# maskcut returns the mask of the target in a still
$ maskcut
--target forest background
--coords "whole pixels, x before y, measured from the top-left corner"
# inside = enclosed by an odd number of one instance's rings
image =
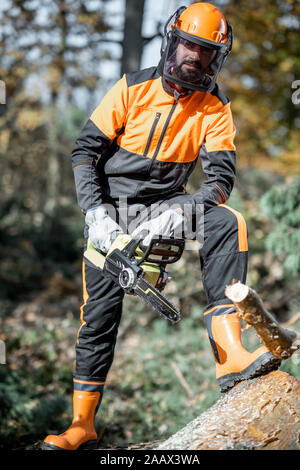
[[[70,156],[76,138],[97,103],[123,72],[157,64],[163,25],[169,15],[184,2],[186,6],[194,2],[140,0],[4,0],[0,7],[0,164],[0,347],[2,354],[0,368],[0,449],[38,449],[40,441],[46,434],[63,432],[72,417],[72,378],[75,354],[74,348],[82,300],[81,271],[83,217],[77,205]],[[248,225],[250,250],[248,284],[258,291],[268,309],[283,323],[292,323],[299,332],[300,216],[300,3],[293,0],[222,0],[210,2],[220,7],[233,25],[234,48],[220,76],[221,88],[230,97],[237,134],[236,141],[238,160],[236,184],[228,204],[243,213]],[[110,372],[101,409],[97,416],[96,425],[101,437],[100,448],[167,438],[213,404],[220,396],[215,378],[214,361],[206,335],[202,313],[206,300],[203,292],[196,248],[185,252],[181,261],[172,266],[173,279],[164,293],[182,310],[182,321],[172,327],[133,297],[126,297],[114,363]],[[281,369],[300,379],[300,358],[296,355],[282,364]],[[191,178],[188,190],[194,192],[203,180],[199,164]],[[251,329],[244,332],[244,342],[249,349],[254,348],[260,343]]]

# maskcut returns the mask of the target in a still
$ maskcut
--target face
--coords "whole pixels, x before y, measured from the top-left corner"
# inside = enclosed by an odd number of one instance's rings
[[[176,63],[174,71],[178,78],[188,82],[199,82],[204,76],[208,67],[216,55],[216,51],[194,43],[181,39],[180,40],[176,52]]]

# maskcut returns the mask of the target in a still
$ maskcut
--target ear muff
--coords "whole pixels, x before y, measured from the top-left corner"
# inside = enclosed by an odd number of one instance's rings
[[[227,21],[227,33],[228,37],[227,42],[227,50],[225,54],[224,55],[224,59],[223,64],[224,64],[228,56],[232,50],[233,42],[233,35],[231,23]]]
[[[183,12],[187,7],[183,6],[181,6],[171,15],[165,24],[164,29],[164,33],[162,41],[161,46],[160,52],[162,56],[166,50],[168,42],[170,39],[172,32],[170,29],[168,32],[168,28],[170,24],[171,23],[176,25],[177,22],[179,18]]]

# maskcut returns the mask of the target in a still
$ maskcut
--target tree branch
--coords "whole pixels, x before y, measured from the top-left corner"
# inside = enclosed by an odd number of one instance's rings
[[[287,359],[300,348],[300,334],[295,331],[283,328],[272,316],[265,308],[262,301],[256,292],[248,286],[238,282],[226,287],[225,291],[225,295],[234,303],[241,318],[254,328],[264,344],[275,357],[282,359]]]

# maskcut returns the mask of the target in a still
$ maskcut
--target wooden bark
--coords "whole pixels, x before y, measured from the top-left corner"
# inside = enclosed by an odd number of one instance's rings
[[[226,287],[225,295],[234,303],[241,318],[254,328],[264,344],[274,356],[280,359],[287,359],[300,348],[300,334],[295,331],[288,329],[282,327],[265,308],[262,301],[256,292],[246,285],[240,283],[236,283]]]

